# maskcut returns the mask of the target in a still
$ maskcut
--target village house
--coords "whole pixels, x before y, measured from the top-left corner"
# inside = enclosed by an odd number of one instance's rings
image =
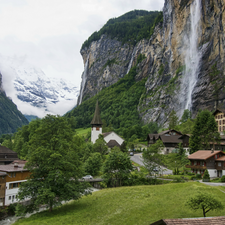
[[[205,170],[207,169],[211,178],[216,177],[220,177],[224,175],[225,175],[225,154],[223,151],[215,150],[210,150],[212,151],[206,150],[200,150],[188,156],[188,158],[190,161],[190,165],[186,165],[186,168],[191,168],[192,172],[198,174],[196,173],[201,174],[203,175]]]
[[[5,182],[5,200],[4,205],[8,205],[12,203],[17,202],[17,194],[21,183],[26,181],[28,176],[30,175],[30,172],[26,169],[24,169],[24,168],[26,161],[20,160],[16,160],[10,164],[6,165],[0,165],[0,173],[3,174],[4,172],[5,176],[4,175]],[[1,186],[1,182],[0,184]]]
[[[116,147],[114,146],[120,147],[124,141],[119,135],[114,132],[112,132],[102,133],[102,126],[103,124],[100,117],[100,111],[98,103],[98,101],[97,100],[96,105],[94,116],[91,122],[92,127],[91,134],[91,142],[94,143],[95,143],[97,139],[98,139],[100,134],[103,135],[105,141],[106,141],[108,148],[113,149],[111,148]]]
[[[168,154],[174,152],[172,151],[179,147],[179,143],[181,143],[183,147],[186,151],[188,154],[189,146],[189,135],[182,134],[182,133],[178,131],[171,129],[173,130],[167,130],[162,132],[158,134],[148,134],[147,138],[148,144],[148,146],[152,146],[151,145],[156,143],[157,140],[161,140],[163,143],[165,147],[162,150],[162,154]]]
[[[4,172],[0,172],[0,206],[4,206],[5,204],[5,199],[6,183],[6,178],[7,174]]]
[[[9,164],[15,160],[19,160],[18,159],[17,153],[8,148],[4,146],[1,146],[0,144],[0,165],[5,165]]]
[[[214,113],[213,114],[218,125],[218,132],[220,132],[220,134],[223,134],[223,131],[225,131],[225,110],[222,110],[216,109]]]

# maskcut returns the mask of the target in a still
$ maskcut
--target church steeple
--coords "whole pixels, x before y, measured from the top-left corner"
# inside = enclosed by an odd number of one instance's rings
[[[102,134],[102,124],[103,124],[100,117],[100,111],[98,103],[98,101],[97,99],[96,106],[94,116],[91,122],[92,128],[91,135],[91,139],[92,143],[95,143],[99,136],[99,134]]]
[[[98,103],[98,101],[97,99],[95,110],[94,116],[91,122],[92,126],[95,125],[102,125],[103,124],[100,117],[100,111]]]

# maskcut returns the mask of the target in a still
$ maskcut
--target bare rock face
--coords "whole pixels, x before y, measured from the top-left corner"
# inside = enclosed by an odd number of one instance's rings
[[[137,71],[136,80],[147,78],[145,85],[146,89],[139,101],[138,110],[140,116],[145,123],[155,121],[162,125],[167,123],[168,116],[173,109],[180,118],[185,108],[190,109],[195,117],[199,109],[207,109],[212,110],[216,107],[225,108],[225,92],[224,88],[225,82],[225,69],[224,65],[225,57],[225,37],[224,33],[225,25],[225,4],[224,0],[165,0],[163,12],[163,23],[156,26],[153,34],[149,40],[142,40],[133,47],[127,44],[123,45],[117,40],[112,40],[104,34],[99,41],[93,42],[89,48],[81,51],[84,61],[84,65],[88,65],[83,74],[83,82],[80,95],[81,101],[97,94],[102,88],[110,86],[126,75],[129,70],[132,66],[136,65],[139,54],[143,54],[146,58],[137,65]]]

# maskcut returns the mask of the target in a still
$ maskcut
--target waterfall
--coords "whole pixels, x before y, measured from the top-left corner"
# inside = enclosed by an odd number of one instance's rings
[[[80,93],[79,100],[79,104],[77,105],[80,105],[82,103],[83,93],[87,77],[88,67],[89,59],[89,55],[88,55],[84,68],[84,70],[82,74],[82,79]]]
[[[127,68],[127,73],[125,74],[128,74],[132,66],[133,61],[136,54],[136,46],[133,50],[130,62],[129,63],[128,70]]]
[[[198,48],[198,38],[201,32],[200,24],[201,10],[201,0],[194,0],[191,5],[190,8],[190,31],[189,38],[186,39],[186,47],[187,45],[185,60],[185,66],[186,66],[184,79],[183,80],[183,90],[185,90],[185,109],[187,109],[191,110],[192,104],[192,94],[197,81],[198,76],[199,72],[199,67],[201,56],[202,55]]]

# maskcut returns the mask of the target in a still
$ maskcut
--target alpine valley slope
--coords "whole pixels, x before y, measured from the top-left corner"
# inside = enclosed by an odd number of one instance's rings
[[[0,119],[0,134],[12,133],[16,132],[18,128],[24,125],[28,124],[28,121],[23,115],[17,108],[17,107],[6,95],[3,89],[2,84],[2,76],[0,72],[0,75]]]
[[[93,34],[96,38],[87,45],[83,45],[81,52],[85,67],[82,77],[82,81],[78,103],[82,105],[83,102],[99,93],[103,89],[108,87],[117,82],[129,72],[130,68],[135,66],[136,74],[135,78],[136,82],[146,79],[143,92],[136,107],[140,117],[144,123],[155,121],[162,125],[166,124],[171,111],[175,110],[180,117],[184,110],[188,108],[192,111],[192,115],[195,116],[199,109],[206,109],[213,110],[217,107],[224,108],[225,98],[225,93],[224,89],[225,81],[225,69],[224,65],[225,57],[225,4],[224,0],[182,0],[178,1],[174,0],[165,0],[163,11],[163,22],[158,22],[155,26],[151,24],[155,32],[149,32],[149,38],[143,38],[137,42],[121,41],[121,33],[118,37],[112,35],[108,29],[98,37],[99,32]],[[115,26],[117,26],[123,16],[110,21],[116,21]],[[77,116],[78,109],[74,109],[70,116]],[[144,55],[144,59],[137,64],[137,60],[140,55]],[[137,31],[136,35],[138,40],[140,33]]]

